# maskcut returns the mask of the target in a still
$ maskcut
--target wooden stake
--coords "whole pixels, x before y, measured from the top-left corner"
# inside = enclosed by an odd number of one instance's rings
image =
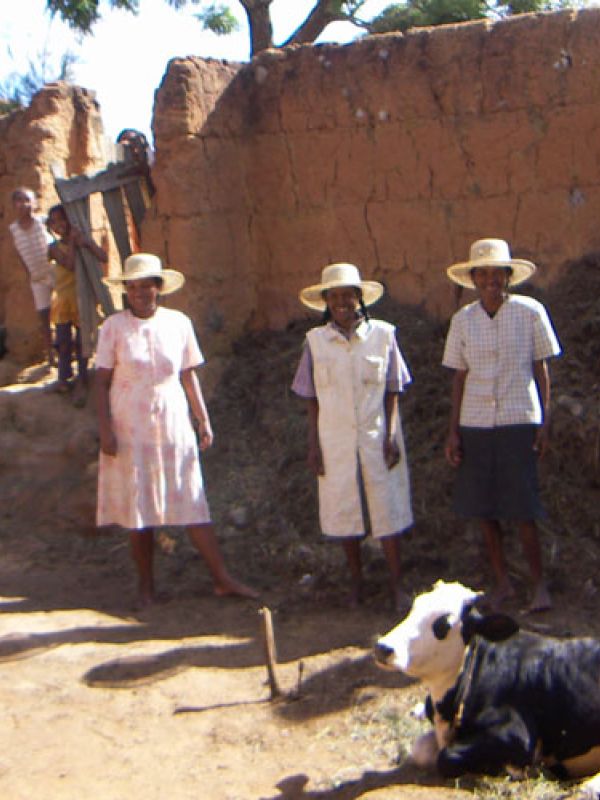
[[[276,672],[277,657],[271,612],[268,607],[262,607],[259,612],[262,618],[262,625],[263,643],[264,647],[270,692],[270,699],[275,700],[281,698],[283,694],[278,682]]]

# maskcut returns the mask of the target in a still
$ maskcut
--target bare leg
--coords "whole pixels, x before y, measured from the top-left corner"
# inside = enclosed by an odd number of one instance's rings
[[[56,360],[53,348],[52,335],[50,323],[50,307],[38,310],[38,317],[48,364],[52,366],[55,364]]]
[[[84,407],[87,399],[88,383],[88,359],[83,356],[82,352],[81,329],[78,327],[75,328],[75,349],[78,366],[78,376],[73,395],[73,405],[79,408]]]
[[[363,586],[362,575],[361,542],[359,538],[351,537],[342,540],[342,544],[345,554],[351,577],[351,583],[349,603],[351,607],[357,607],[362,601]]]
[[[542,554],[537,526],[534,520],[519,522],[519,530],[524,557],[527,562],[531,575],[533,587],[532,599],[528,611],[537,612],[550,609],[552,605],[550,595],[543,577]]]
[[[219,596],[232,595],[253,598],[257,598],[259,593],[231,576],[226,568],[212,523],[188,526],[188,535],[193,544],[203,557],[212,577],[214,586],[214,593]]]
[[[501,606],[504,601],[514,596],[514,590],[510,580],[504,556],[502,540],[502,531],[497,520],[482,519],[480,522],[495,582],[495,587],[490,597],[490,602],[493,607],[497,608]]]
[[[153,566],[154,556],[154,533],[152,528],[130,531],[130,544],[132,557],[137,569],[138,577],[138,589],[140,605],[144,607],[151,605],[155,602]]]
[[[381,544],[389,568],[391,583],[392,597],[395,610],[399,612],[407,612],[410,604],[410,599],[406,593],[402,590],[401,583],[400,540],[400,535],[398,533],[381,539]]]

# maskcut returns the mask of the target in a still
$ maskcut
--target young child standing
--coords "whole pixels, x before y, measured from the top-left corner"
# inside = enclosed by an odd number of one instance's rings
[[[318,478],[320,523],[324,534],[342,543],[351,577],[350,604],[354,606],[361,602],[362,576],[360,541],[368,531],[381,542],[390,573],[394,606],[399,611],[406,609],[408,599],[401,589],[399,546],[400,535],[413,523],[407,464],[398,405],[398,395],[410,381],[410,375],[397,344],[393,325],[369,318],[367,308],[383,295],[383,285],[373,281],[363,281],[355,265],[341,263],[325,266],[320,283],[304,289],[299,298],[306,307],[324,312],[324,324],[309,331],[292,387],[294,392],[308,401],[308,466]]]
[[[50,209],[47,222],[48,230],[58,238],[48,246],[48,258],[56,265],[56,283],[51,306],[51,321],[55,325],[58,354],[58,392],[65,393],[70,390],[69,382],[73,375],[71,363],[73,347],[73,331],[78,370],[78,377],[73,397],[73,403],[77,406],[84,405],[88,385],[87,360],[82,354],[77,297],[75,266],[77,248],[86,248],[101,262],[107,262],[107,254],[91,239],[86,238],[80,230],[70,224],[63,206],[59,204]]]
[[[12,194],[12,201],[16,219],[10,224],[9,229],[19,258],[26,272],[32,291],[34,303],[38,316],[48,363],[52,365],[54,361],[50,323],[50,313],[51,297],[55,279],[53,266],[49,263],[47,251],[50,238],[42,219],[34,214],[37,204],[35,193],[30,188],[18,187]]]

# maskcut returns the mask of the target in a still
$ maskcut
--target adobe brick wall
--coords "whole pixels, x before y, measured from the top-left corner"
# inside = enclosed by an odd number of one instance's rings
[[[296,299],[299,288],[318,279],[322,266],[334,260],[357,262],[366,277],[381,279],[397,300],[424,305],[432,314],[447,316],[456,299],[443,271],[450,262],[466,258],[470,241],[486,235],[509,239],[516,256],[533,259],[540,267],[536,278],[542,285],[554,280],[564,263],[600,249],[600,10],[585,10],[517,17],[500,23],[479,22],[365,39],[347,46],[307,46],[263,53],[245,67],[195,58],[173,59],[157,92],[154,121],[157,154],[153,175],[157,188],[155,207],[144,230],[144,246],[160,253],[189,277],[188,292],[174,300],[193,315],[206,348],[219,354],[247,327],[278,327],[303,313]]]
[[[54,188],[51,167],[56,164],[66,177],[102,169],[105,164],[103,148],[103,132],[99,109],[92,92],[63,83],[49,84],[34,97],[29,107],[0,117],[0,323],[7,326],[9,338],[8,343],[12,359],[22,362],[29,360],[42,353],[37,321],[28,280],[14,250],[8,226],[13,219],[11,193],[17,187],[23,185],[31,188],[38,194],[43,212],[58,201]]]

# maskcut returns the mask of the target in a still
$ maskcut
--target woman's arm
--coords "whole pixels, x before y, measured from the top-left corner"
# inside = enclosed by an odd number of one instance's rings
[[[546,359],[542,359],[533,362],[533,374],[539,396],[542,409],[542,423],[537,432],[534,444],[534,449],[538,454],[541,459],[544,456],[549,448],[550,442],[550,428],[551,416],[550,412],[551,386],[549,371]]]
[[[319,403],[316,397],[312,398],[307,398],[308,433],[307,463],[310,470],[314,475],[324,475],[325,473],[318,432]]]
[[[192,414],[198,423],[200,442],[200,449],[203,451],[207,449],[212,445],[214,438],[208,412],[199,381],[194,367],[180,371],[180,379],[185,391]]]
[[[460,438],[459,427],[460,413],[464,391],[465,382],[468,371],[456,369],[452,378],[451,395],[451,408],[448,433],[444,451],[446,459],[452,466],[457,467],[460,463],[462,459],[462,447]]]
[[[112,425],[110,409],[110,398],[109,393],[113,375],[113,370],[99,367],[95,369],[95,379],[94,379],[96,398],[96,404],[99,428],[100,447],[103,454],[114,457],[117,453],[117,442]]]

